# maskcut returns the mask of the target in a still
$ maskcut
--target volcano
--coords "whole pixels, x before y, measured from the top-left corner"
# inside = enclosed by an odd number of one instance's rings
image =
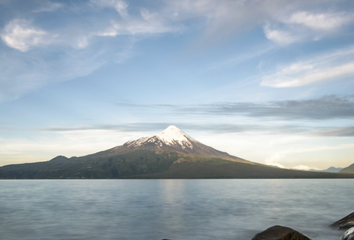
[[[80,157],[74,157],[68,158],[64,156],[58,156],[49,161],[43,162],[9,165],[0,167],[0,179],[88,179],[130,179],[134,178],[151,179],[192,179],[215,178],[354,178],[354,174],[314,172],[284,169],[252,162],[215,149],[200,142],[191,137],[175,126],[169,126],[163,131],[154,135],[133,140],[127,142],[122,145],[100,152]]]
[[[238,157],[230,155],[228,153],[217,150],[209,146],[205,145],[191,137],[175,126],[171,125],[161,132],[152,136],[144,137],[134,140],[129,141],[120,146],[115,147],[111,149],[104,151],[91,155],[85,156],[91,158],[104,157],[108,157],[122,154],[131,152],[142,149],[160,152],[165,151],[176,152],[183,155],[186,154],[190,154],[203,157],[212,158],[219,158],[232,161],[253,164],[251,161],[248,161]]]

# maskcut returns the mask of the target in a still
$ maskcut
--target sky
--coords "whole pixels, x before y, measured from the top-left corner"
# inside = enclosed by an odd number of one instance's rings
[[[331,166],[346,167],[354,162],[354,1],[350,0],[148,0],[79,0],[71,1],[27,0],[0,0],[0,166],[11,164],[46,161],[58,156],[82,156],[111,148],[141,137],[159,133],[170,125],[174,125],[201,142],[214,148],[251,161],[287,168],[302,169],[325,169]]]

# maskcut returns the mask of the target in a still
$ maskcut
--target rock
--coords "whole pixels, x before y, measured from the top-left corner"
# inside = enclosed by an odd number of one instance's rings
[[[352,227],[353,225],[352,226],[348,223],[353,222],[354,222],[354,212],[341,219],[329,226],[331,227],[339,229],[347,229]]]
[[[260,233],[256,234],[252,240],[310,240],[310,239],[301,233],[297,231],[287,227],[281,226],[276,225],[276,226],[271,227]]]
[[[342,235],[341,240],[354,240],[354,227],[353,227],[349,229]]]
[[[350,228],[354,227],[354,221],[352,221],[347,223],[346,223],[339,226],[338,229],[342,230],[346,230]]]

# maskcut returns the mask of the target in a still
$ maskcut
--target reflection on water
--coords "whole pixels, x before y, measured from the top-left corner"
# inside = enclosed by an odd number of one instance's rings
[[[304,233],[314,239],[323,240],[338,239],[342,233],[327,229],[328,225],[354,211],[354,203],[352,195],[354,186],[354,180],[321,179],[309,180],[245,180],[236,179],[232,180],[6,180],[0,181],[0,239],[25,239],[34,240],[47,239],[51,240],[66,239],[86,240],[91,239],[133,239],[160,240],[164,238],[175,240],[201,239],[205,240],[212,239],[251,239],[256,233],[276,224],[291,227]]]

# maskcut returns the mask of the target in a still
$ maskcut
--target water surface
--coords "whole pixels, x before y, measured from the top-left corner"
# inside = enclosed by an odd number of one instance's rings
[[[354,180],[339,179],[257,180],[231,179],[233,180],[4,180],[0,181],[0,229],[1,239],[57,240],[61,239],[80,240],[101,239],[105,240],[117,239],[122,240],[129,239],[160,240],[164,238],[175,240],[215,239],[220,240],[242,240],[251,239],[257,233],[273,225],[281,225],[293,228],[316,240],[327,240],[338,239],[341,233],[327,228],[328,225],[354,211],[353,191],[354,187]]]

